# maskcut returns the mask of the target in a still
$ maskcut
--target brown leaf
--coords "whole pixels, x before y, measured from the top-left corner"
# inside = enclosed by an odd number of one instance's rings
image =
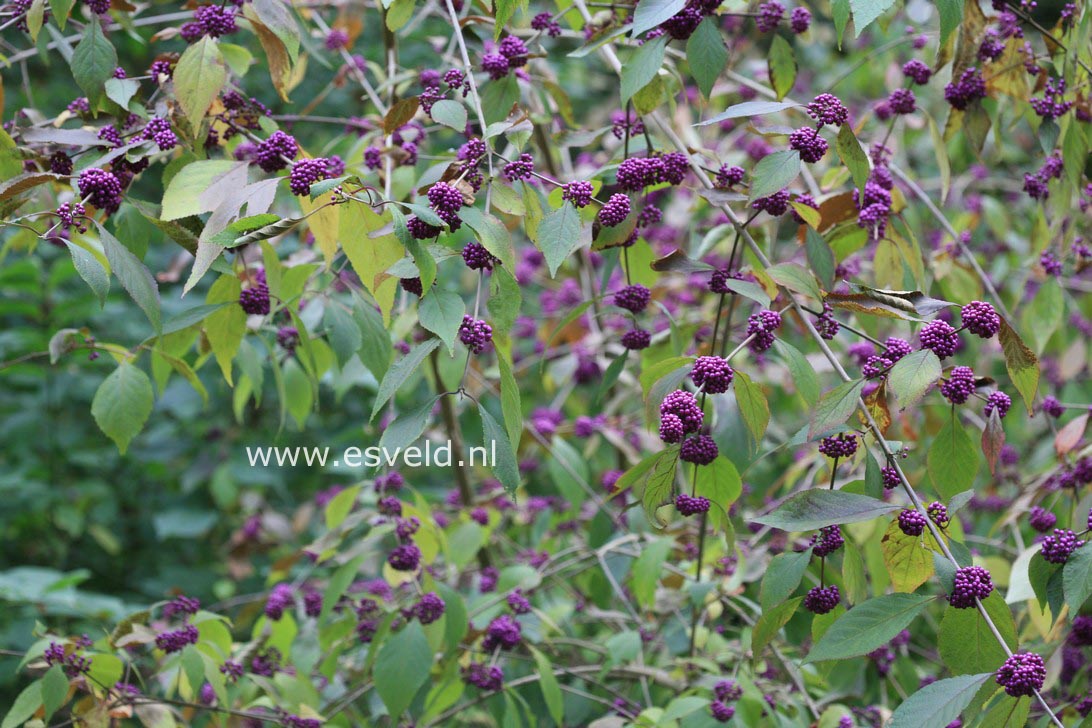
[[[401,100],[394,104],[389,110],[383,121],[384,132],[389,135],[410,121],[416,113],[420,102],[418,96],[413,96]]]
[[[819,230],[824,231],[839,223],[853,219],[857,217],[858,211],[851,192],[846,192],[826,199],[820,203],[819,210],[821,221]]]
[[[997,464],[1001,450],[1005,442],[1005,433],[996,409],[990,413],[982,435],[981,445],[991,474],[995,474]]]
[[[0,184],[0,200],[8,199],[35,187],[50,181],[66,179],[65,177],[57,174],[40,172],[31,172],[18,175]]]
[[[264,24],[251,4],[246,4],[243,9],[243,14],[251,23],[267,56],[269,67],[270,76],[274,86],[282,100],[289,101],[288,94],[288,84],[292,74],[291,61],[288,51],[283,41],[274,31]]]
[[[886,382],[882,382],[879,386],[864,398],[865,404],[879,428],[882,435],[886,436],[887,431],[892,422],[892,418],[888,405],[888,400],[886,390]],[[868,424],[862,415],[861,418],[862,424],[867,428]]]
[[[690,273],[714,270],[711,265],[689,258],[685,252],[679,249],[674,249],[670,253],[655,260],[651,264],[651,269],[660,272],[675,272]]]
[[[1056,453],[1060,458],[1073,449],[1081,441],[1090,415],[1086,412],[1068,423],[1056,433],[1054,444]]]

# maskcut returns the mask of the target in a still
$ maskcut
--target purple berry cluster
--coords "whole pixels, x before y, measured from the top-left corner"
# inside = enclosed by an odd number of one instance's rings
[[[920,536],[924,531],[927,524],[926,518],[919,512],[915,510],[905,509],[898,515],[898,522],[900,530],[905,534],[909,536]]]
[[[469,242],[464,247],[462,251],[462,257],[467,267],[473,270],[492,270],[495,264],[499,263],[499,259],[494,256],[482,245],[476,242]]]
[[[718,356],[699,356],[694,364],[690,376],[695,385],[707,394],[720,394],[728,391],[734,376],[734,371],[726,359]]]
[[[775,338],[774,332],[782,326],[782,318],[780,313],[768,309],[764,309],[750,316],[748,320],[747,335],[753,337],[750,342],[749,347],[753,352],[758,353],[766,351],[773,345]]]
[[[440,182],[430,187],[426,195],[431,209],[454,231],[461,222],[458,212],[464,204],[464,197],[462,192],[455,187],[444,182]]]
[[[949,603],[952,607],[962,609],[975,607],[977,599],[986,599],[994,588],[990,573],[984,568],[977,566],[970,566],[957,569],[954,578],[952,591],[948,598]]]
[[[804,607],[809,611],[817,615],[827,614],[837,607],[840,601],[840,591],[836,585],[831,585],[825,587],[817,586],[810,589],[805,596],[803,602]]]
[[[975,101],[986,97],[986,86],[981,72],[976,67],[971,67],[964,70],[959,79],[946,84],[944,91],[944,97],[953,108],[959,110],[965,110]]]
[[[926,349],[931,349],[941,360],[954,355],[959,345],[959,338],[955,329],[945,321],[940,319],[935,319],[923,327],[919,333],[921,348]]]
[[[276,131],[268,138],[259,143],[255,152],[255,161],[262,170],[268,173],[276,172],[286,168],[298,154],[299,148],[295,138],[281,131]]]
[[[1087,543],[1079,538],[1072,530],[1055,528],[1051,536],[1044,538],[1041,544],[1041,552],[1043,557],[1047,562],[1057,564],[1065,564],[1072,553]]]
[[[250,286],[242,289],[239,299],[239,304],[248,315],[268,315],[271,309],[269,290],[263,273],[259,273],[253,279]]]
[[[413,616],[417,618],[422,625],[428,625],[440,619],[443,615],[445,611],[446,605],[443,599],[434,592],[428,592],[420,597],[412,609]]]
[[[631,202],[627,195],[620,193],[616,193],[611,196],[607,202],[598,212],[598,220],[600,224],[606,227],[614,227],[622,223],[629,216],[631,209]]]
[[[675,390],[667,395],[660,404],[661,424],[660,435],[665,443],[675,443],[680,442],[685,434],[697,432],[702,426],[704,419],[704,415],[693,394],[683,390]]]
[[[1005,393],[1000,391],[994,391],[989,394],[984,409],[984,415],[988,418],[992,413],[996,411],[999,418],[1004,418],[1011,407],[1012,402],[1011,397]]]
[[[813,534],[810,545],[814,554],[822,558],[827,556],[839,549],[844,545],[844,539],[839,525],[831,525],[820,529],[817,534]]]
[[[1007,694],[1016,698],[1032,695],[1043,687],[1046,676],[1046,668],[1042,657],[1035,653],[1024,652],[1014,654],[1007,658],[996,674],[996,683],[1004,688]]]
[[[792,132],[789,136],[789,147],[799,153],[802,160],[807,163],[815,163],[821,160],[829,148],[827,141],[820,135],[818,129],[811,127],[803,127]]]
[[[1029,516],[1029,523],[1033,529],[1041,533],[1047,532],[1054,528],[1057,521],[1057,517],[1054,513],[1039,506],[1034,506],[1031,510]]]
[[[945,528],[949,522],[950,518],[946,506],[942,503],[938,501],[933,501],[926,506],[926,511],[930,519],[940,528]]]
[[[713,439],[707,435],[698,435],[685,439],[682,443],[679,456],[682,461],[702,466],[712,463],[717,457],[719,453],[718,447]]]
[[[708,498],[701,496],[692,496],[680,493],[676,497],[674,502],[677,510],[682,516],[690,516],[708,512],[711,506],[711,502]]]
[[[824,455],[831,458],[845,458],[852,457],[856,452],[858,445],[858,438],[856,433],[841,433],[829,437],[821,438],[819,446],[819,452]]]
[[[651,291],[643,285],[637,284],[632,284],[621,289],[614,294],[614,304],[635,314],[639,313],[645,309],[651,300]]]
[[[947,380],[943,382],[940,388],[941,394],[953,404],[963,404],[975,392],[975,376],[972,368],[967,366],[955,366],[951,371]]]
[[[1001,323],[1000,317],[992,305],[986,302],[978,301],[972,301],[961,308],[961,317],[963,328],[982,338],[989,338],[997,334],[1000,329]]]
[[[315,182],[329,178],[329,160],[321,158],[305,158],[294,163],[291,170],[289,180],[292,193],[298,196],[306,196],[310,194],[311,185]]]
[[[461,342],[473,353],[480,354],[488,350],[492,343],[493,328],[484,321],[467,314],[459,328],[458,335]]]
[[[105,171],[99,168],[90,168],[82,171],[79,176],[77,184],[82,199],[94,206],[108,213],[116,212],[121,205],[122,185],[120,181],[113,173]]]
[[[562,199],[570,202],[577,208],[583,208],[590,204],[593,198],[594,185],[591,182],[582,180],[576,180],[564,184],[562,188]]]

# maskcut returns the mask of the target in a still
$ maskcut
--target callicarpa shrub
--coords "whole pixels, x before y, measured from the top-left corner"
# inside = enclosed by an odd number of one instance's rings
[[[595,1],[433,0],[161,2],[11,0],[0,5],[0,411],[3,421],[0,701],[1,726],[788,726],[925,728],[1084,725],[1092,712],[1092,547],[1089,351],[1092,334],[1092,11],[1087,0]]]

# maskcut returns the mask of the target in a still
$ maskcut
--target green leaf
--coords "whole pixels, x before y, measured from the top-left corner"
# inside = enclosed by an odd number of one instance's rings
[[[128,109],[130,100],[139,90],[140,86],[139,82],[133,79],[121,79],[111,78],[105,82],[104,89],[108,98],[116,103],[123,109]]]
[[[858,189],[863,189],[870,173],[870,167],[867,155],[861,146],[849,124],[841,125],[836,141],[836,148],[840,157],[849,170],[855,185]]]
[[[99,385],[92,402],[91,412],[100,429],[116,443],[121,454],[125,453],[132,438],[141,431],[153,408],[153,390],[149,378],[140,368],[128,362],[123,362]]]
[[[54,18],[57,22],[59,29],[64,30],[68,19],[72,9],[75,5],[76,0],[50,0],[49,4]]]
[[[894,0],[848,0],[854,21],[855,34],[858,38],[867,27],[894,4]]]
[[[639,3],[634,11],[632,25],[630,29],[631,34],[634,38],[660,25],[682,10],[686,4],[686,0],[648,0],[643,3]]]
[[[499,219],[474,207],[465,207],[460,210],[460,216],[463,221],[478,234],[481,243],[489,252],[500,260],[502,265],[509,271],[515,271],[515,264],[514,249],[509,231]]]
[[[55,664],[44,674],[41,680],[41,697],[47,721],[65,702],[69,687],[69,680],[65,674],[61,665]]]
[[[723,514],[727,518],[730,507],[738,498],[742,491],[742,480],[733,463],[725,455],[720,455],[713,462],[706,466],[698,466],[695,494],[708,498]]]
[[[458,294],[440,289],[431,292],[420,300],[418,306],[419,323],[426,329],[437,335],[447,347],[450,353],[454,353],[455,341],[464,316],[466,312],[465,304]]]
[[[551,277],[555,277],[558,270],[571,253],[582,244],[581,231],[582,225],[576,208],[566,200],[560,208],[549,213],[542,220],[538,229],[538,246],[545,258],[549,268]]]
[[[449,99],[443,99],[434,103],[429,114],[433,120],[440,124],[453,129],[461,133],[465,130],[468,117],[466,107],[457,101]]]
[[[769,406],[761,388],[752,382],[748,376],[740,371],[736,371],[733,382],[736,396],[736,401],[742,417],[753,437],[757,447],[762,440],[770,420]]]
[[[668,705],[660,719],[659,725],[669,725],[706,707],[711,703],[708,698],[692,695],[674,698]]]
[[[363,341],[361,330],[352,314],[343,308],[342,304],[331,299],[325,307],[323,319],[327,334],[327,339],[336,356],[340,366],[344,366],[356,353],[361,348]],[[307,331],[300,331],[301,336],[307,336]]]
[[[547,657],[537,649],[529,646],[535,661],[536,667],[539,677],[539,686],[551,717],[558,726],[564,726],[564,700],[557,679],[553,672],[552,665]]]
[[[669,539],[657,539],[647,544],[643,547],[640,555],[631,568],[631,588],[635,599],[642,608],[649,608],[654,604],[655,590],[660,578],[663,566],[673,547],[673,541]]]
[[[807,655],[804,662],[813,662],[842,659],[864,655],[887,643],[910,624],[934,597],[914,594],[903,594],[899,593],[880,596],[859,604],[842,615],[824,634]]]
[[[495,268],[491,276],[490,289],[490,294],[487,306],[492,319],[492,325],[496,337],[507,336],[519,314],[522,301],[522,297],[519,284],[509,271],[502,267]]]
[[[797,62],[791,45],[779,34],[775,34],[772,39],[767,59],[770,82],[780,101],[791,91],[796,79],[797,71]]]
[[[207,111],[222,89],[227,78],[227,69],[217,43],[213,38],[206,36],[199,41],[189,46],[180,58],[174,70],[173,77],[177,98],[194,134],[198,132]]]
[[[900,528],[897,520],[891,520],[880,543],[884,564],[890,577],[893,588],[900,592],[912,592],[926,582],[934,573],[934,564],[933,551],[925,547],[924,539],[933,543],[931,536],[911,536],[904,533]]]
[[[918,401],[925,393],[942,375],[942,366],[936,354],[931,349],[923,349],[905,356],[894,365],[888,374],[887,389],[894,394],[900,409],[904,409]]]
[[[211,211],[201,201],[202,193],[211,186],[213,180],[234,169],[239,164],[231,160],[203,160],[190,163],[182,168],[170,179],[163,198],[161,220],[174,220]]]
[[[110,279],[108,274],[97,258],[85,249],[71,241],[64,240],[72,258],[73,264],[77,272],[90,288],[99,302],[101,308],[104,304],[110,287]]]
[[[361,332],[362,344],[358,352],[359,358],[379,382],[383,379],[389,367],[392,352],[392,348],[389,335],[384,326],[381,314],[372,306],[363,302],[360,298],[355,298],[353,312],[354,318]]]
[[[860,396],[866,381],[862,379],[844,383],[824,394],[820,399],[812,415],[808,431],[808,439],[813,439],[817,436],[843,424],[850,416],[859,404]]]
[[[820,283],[827,291],[833,287],[833,281],[836,265],[833,253],[827,242],[810,225],[805,231],[805,247],[808,264],[814,272]]]
[[[811,561],[812,552],[810,548],[799,552],[786,552],[773,557],[766,568],[762,578],[760,589],[760,603],[764,611],[771,609],[775,605],[784,601],[796,591]]]
[[[504,31],[505,26],[518,10],[527,8],[527,0],[494,0],[495,16],[495,40],[499,40],[501,35]],[[441,3],[442,8],[447,6]]]
[[[517,444],[520,440],[523,429],[523,422],[520,392],[507,356],[498,354],[498,366],[500,373],[500,381],[502,412],[505,426],[510,442]]]
[[[0,728],[17,728],[32,718],[42,704],[41,690],[42,684],[39,680],[28,685],[17,697],[0,725]]]
[[[105,254],[115,275],[123,287],[146,315],[156,332],[160,333],[162,329],[159,293],[157,282],[145,265],[100,224],[96,223],[98,227]]]
[[[407,354],[390,366],[379,387],[369,420],[373,420],[385,404],[393,397],[397,390],[417,369],[423,360],[442,343],[439,339],[429,339],[413,349]]]
[[[754,522],[791,532],[815,530],[830,525],[852,523],[873,519],[902,508],[871,497],[838,490],[812,489],[793,494],[771,513],[750,519]]]
[[[1085,602],[1092,594],[1092,548],[1080,548],[1072,553],[1063,568],[1063,583],[1065,602],[1069,605],[1071,613],[1077,614]]]
[[[724,40],[713,18],[706,18],[700,24],[688,41],[686,47],[688,64],[701,92],[708,99],[717,79],[727,63],[729,56]],[[638,3],[638,11],[643,7]]]
[[[771,195],[787,187],[799,174],[801,170],[801,162],[799,153],[794,150],[786,150],[767,155],[758,162],[753,171],[749,202]]]
[[[813,273],[801,265],[794,263],[782,263],[771,267],[766,271],[773,280],[780,285],[791,290],[811,297],[816,300],[822,301],[822,295],[816,279]]]
[[[97,15],[92,12],[90,21],[84,28],[82,38],[74,50],[70,62],[73,78],[89,99],[92,107],[96,105],[103,94],[105,82],[112,77],[114,71],[118,64],[117,54],[113,46],[104,34]]]
[[[642,501],[646,516],[651,524],[658,528],[663,528],[665,524],[659,519],[656,513],[658,508],[670,502],[673,489],[679,454],[679,445],[674,445],[658,454],[647,469],[647,476]]]
[[[938,493],[945,498],[949,498],[972,487],[979,465],[979,451],[954,412],[935,437],[927,455],[927,465],[930,478]]]
[[[782,627],[792,618],[803,598],[797,597],[782,603],[763,613],[755,623],[752,633],[752,654],[755,661],[759,659],[763,650]]]
[[[241,287],[240,280],[233,275],[224,274],[213,283],[206,298],[206,305],[227,304],[209,315],[205,322],[204,330],[210,346],[225,378],[230,385],[233,381],[232,372],[232,363],[246,333],[246,314],[238,303]]]
[[[328,531],[332,531],[338,528],[345,520],[355,505],[361,489],[360,484],[343,489],[328,502],[324,510],[324,522]]]
[[[960,676],[937,681],[919,690],[901,703],[892,716],[887,728],[944,728],[960,716],[964,709],[968,706],[984,683],[995,675],[992,671],[980,674]]]
[[[1060,283],[1050,276],[1041,286],[1032,300],[1024,309],[1022,317],[1022,322],[1024,330],[1031,332],[1037,353],[1041,354],[1045,348],[1048,341],[1061,323],[1065,312],[1065,303]]]
[[[390,636],[381,647],[372,673],[376,689],[392,718],[396,722],[409,706],[420,687],[428,681],[433,661],[433,653],[422,628],[417,621],[411,621],[399,631]]]
[[[631,55],[628,61],[623,65],[621,73],[621,101],[623,105],[628,101],[639,91],[651,82],[662,66],[668,38],[667,36],[661,36],[651,41],[647,41]]]
[[[940,47],[944,47],[953,31],[959,27],[962,22],[964,13],[964,0],[936,0],[936,4],[938,11],[940,22]]]
[[[381,438],[380,445],[386,452],[393,452],[400,448],[404,448],[412,444],[421,436],[431,417],[432,411],[439,397],[432,397],[423,404],[411,410],[401,413],[384,431]]]
[[[507,433],[483,405],[479,403],[479,411],[482,421],[484,446],[492,459],[492,468],[494,473],[509,494],[513,494],[520,485],[520,477],[513,442],[508,439]]]
[[[1005,650],[997,640],[986,621],[977,608],[959,609],[949,606],[945,611],[937,637],[938,647],[944,663],[954,675],[980,673],[996,669],[1007,657]],[[1010,649],[1015,650],[1017,646],[1016,628],[1010,611],[999,594],[995,592],[982,601],[984,607]]]
[[[817,374],[804,355],[797,349],[779,339],[775,339],[775,348],[787,366],[791,375],[791,381],[809,407],[814,407],[820,396],[820,386]]]
[[[723,112],[694,125],[697,126],[705,126],[718,123],[725,120],[739,118],[758,116],[774,113],[798,106],[796,102],[748,101],[731,106]]]
[[[1021,395],[1029,412],[1033,409],[1039,378],[1039,368],[1037,356],[1030,350],[1004,317],[1002,317],[999,335],[999,340],[1002,346],[1007,370],[1012,381]]]

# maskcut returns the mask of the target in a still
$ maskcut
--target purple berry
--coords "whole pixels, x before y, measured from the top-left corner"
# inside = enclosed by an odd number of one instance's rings
[[[996,683],[1003,687],[1008,695],[1015,697],[1030,696],[1042,688],[1046,677],[1046,670],[1044,662],[1041,656],[1035,653],[1024,652],[1014,654],[1007,658],[996,674]]]
[[[649,289],[642,285],[638,284],[634,284],[625,287],[614,294],[614,304],[633,313],[638,313],[646,308],[651,299],[651,293]]]
[[[990,574],[985,568],[976,566],[960,567],[955,573],[952,591],[948,598],[950,605],[955,608],[965,609],[974,607],[977,599],[986,599],[994,588]]]
[[[838,525],[832,525],[820,529],[817,533],[813,535],[810,545],[815,555],[820,557],[824,557],[841,548],[844,544],[844,538]]]
[[[958,346],[959,341],[957,332],[946,322],[940,319],[936,319],[923,327],[919,334],[921,348],[931,349],[941,360],[954,354]]]
[[[611,196],[606,204],[599,210],[598,215],[599,222],[606,227],[613,227],[622,223],[630,213],[631,209],[631,204],[628,196],[621,193],[616,193]]]
[[[966,366],[957,366],[952,369],[947,380],[941,386],[940,390],[942,395],[954,404],[964,404],[975,390],[975,376],[973,370]]]
[[[1000,317],[992,305],[981,301],[972,301],[961,308],[961,318],[963,327],[972,333],[982,338],[989,338],[998,333],[1001,323]]]
[[[840,593],[837,585],[831,585],[827,587],[814,587],[808,591],[804,599],[803,604],[806,609],[812,613],[820,615],[829,613],[840,603]]]
[[[923,533],[927,523],[926,518],[919,512],[915,510],[904,509],[898,516],[898,524],[903,533],[909,536],[919,536]]]
[[[712,438],[706,435],[697,435],[682,442],[679,456],[682,461],[702,466],[712,463],[717,457],[719,453],[718,447]]]
[[[680,515],[688,517],[694,515],[708,512],[711,506],[710,499],[700,496],[691,496],[684,494],[678,494],[675,499],[675,506]]]
[[[728,391],[734,376],[734,371],[726,359],[716,356],[700,356],[695,362],[690,375],[695,385],[709,394],[720,394]]]

